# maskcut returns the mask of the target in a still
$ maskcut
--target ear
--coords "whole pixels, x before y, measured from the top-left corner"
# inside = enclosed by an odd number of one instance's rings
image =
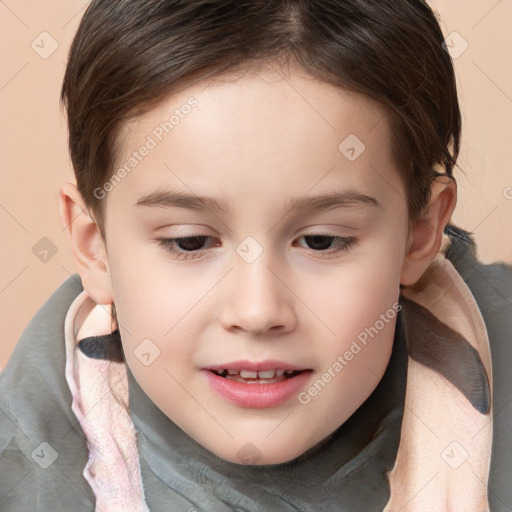
[[[408,287],[418,281],[429,265],[437,255],[441,247],[444,228],[450,219],[456,204],[457,196],[457,186],[455,181],[446,176],[442,176],[433,181],[431,192],[431,199],[419,217],[411,224],[407,246],[407,250],[402,269],[400,284]]]
[[[61,221],[66,232],[74,260],[78,270],[84,288],[97,304],[111,304],[113,299],[107,251],[98,226],[90,214],[75,184],[67,183],[61,186],[59,190],[59,205]]]

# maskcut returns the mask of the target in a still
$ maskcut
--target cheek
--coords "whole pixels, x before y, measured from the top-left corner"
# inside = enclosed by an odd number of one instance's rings
[[[112,286],[119,326],[128,363],[135,373],[144,382],[150,376],[161,375],[165,379],[164,368],[173,373],[180,373],[185,366],[184,362],[190,362],[196,349],[195,342],[200,338],[196,332],[199,326],[190,319],[201,309],[200,299],[208,290],[208,283],[191,279],[189,274],[182,271],[178,266],[166,263],[165,257],[156,257],[154,250],[147,246],[128,251],[121,245],[116,247],[111,257],[111,272]],[[144,353],[149,353],[153,362],[147,366],[141,365]]]
[[[118,313],[123,316],[124,326],[127,331],[135,330],[141,333],[144,329],[159,338],[167,334],[195,304],[201,291],[201,287],[189,272],[184,271],[184,266],[178,265],[165,255],[155,242],[147,241],[133,235],[132,243],[129,236],[120,236],[113,240],[112,252],[109,256],[113,293]],[[126,230],[119,228],[113,233],[121,233]]]
[[[316,329],[317,351],[322,354],[322,366],[317,377],[324,382],[329,382],[321,393],[314,389],[306,390],[306,400],[314,395],[318,414],[329,418],[326,428],[334,428],[348,418],[373,391],[385,372],[391,353],[398,311],[400,260],[396,259],[395,250],[389,245],[385,251],[382,245],[381,250],[360,255],[358,262],[331,274],[329,279],[324,280],[321,292],[316,294],[314,307],[321,322],[315,322]],[[320,381],[317,387],[323,390],[323,385]],[[333,414],[333,402],[337,412]]]
[[[306,297],[308,304],[331,331],[331,338],[342,337],[353,337],[366,327],[371,326],[398,301],[400,276],[402,261],[399,250],[396,245],[383,241],[378,244],[370,244],[354,253],[354,257],[348,258],[332,268],[328,273],[318,280],[307,278],[301,288],[301,296]]]
[[[318,405],[328,417],[334,400],[339,406],[339,414],[332,417],[333,422],[345,420],[345,415],[357,408],[373,390],[382,376],[388,363],[392,348],[399,305],[399,280],[401,261],[398,255],[399,249],[384,241],[380,244],[359,251],[356,259],[338,268],[322,281],[321,286],[315,287],[314,302],[311,306],[321,321],[314,322],[315,329],[310,332],[313,337],[316,333],[318,351],[322,353],[322,366],[320,373],[327,372],[326,379],[331,379],[325,394],[319,397]]]

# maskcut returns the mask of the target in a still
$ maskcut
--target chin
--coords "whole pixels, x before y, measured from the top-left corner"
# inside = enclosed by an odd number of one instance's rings
[[[264,440],[246,441],[242,441],[238,440],[230,442],[229,446],[219,447],[205,446],[215,455],[229,462],[241,465],[267,465],[282,464],[294,460],[310,450],[306,448],[301,450],[294,442],[290,447],[285,447],[279,443],[276,445]]]

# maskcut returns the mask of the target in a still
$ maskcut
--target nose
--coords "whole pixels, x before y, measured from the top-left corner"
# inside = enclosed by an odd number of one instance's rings
[[[258,335],[270,335],[283,334],[295,328],[297,320],[293,302],[293,294],[286,283],[286,279],[274,265],[270,265],[269,259],[265,252],[250,264],[236,255],[233,269],[227,277],[225,298],[220,315],[220,321],[225,329],[235,332]]]

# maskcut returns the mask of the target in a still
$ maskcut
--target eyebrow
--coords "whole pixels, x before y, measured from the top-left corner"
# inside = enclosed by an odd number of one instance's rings
[[[232,209],[231,203],[220,198],[200,196],[169,190],[156,190],[138,199],[134,206],[158,207],[171,208],[181,208],[200,211],[209,210],[216,212],[231,213]],[[369,207],[383,208],[382,204],[375,198],[354,190],[345,190],[347,191],[334,192],[313,196],[294,198],[287,201],[284,206],[285,211],[299,210],[304,211],[317,211],[328,210],[340,207]]]

